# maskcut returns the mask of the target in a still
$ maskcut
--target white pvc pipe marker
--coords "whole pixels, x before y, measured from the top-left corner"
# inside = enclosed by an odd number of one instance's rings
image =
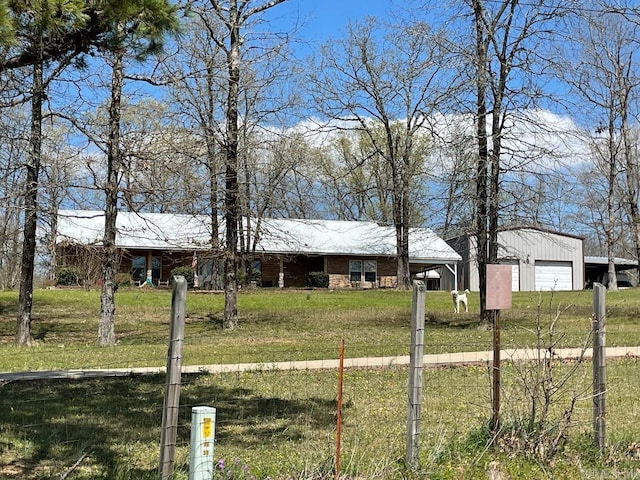
[[[192,421],[190,451],[190,457],[189,480],[212,480],[214,472],[214,441],[215,431],[216,409],[208,406],[197,406],[192,409]]]

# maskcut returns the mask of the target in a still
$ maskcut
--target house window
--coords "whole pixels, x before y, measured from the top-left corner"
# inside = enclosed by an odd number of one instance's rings
[[[132,264],[131,273],[133,281],[139,281],[137,280],[144,281],[146,278],[146,256],[132,256]]]
[[[361,281],[362,277],[362,260],[349,260],[349,277],[351,282]]]
[[[349,277],[351,282],[357,282],[363,280],[367,282],[375,283],[377,279],[377,260],[349,260]]]
[[[364,273],[365,281],[375,283],[377,276],[377,262],[374,260],[364,260]]]
[[[258,285],[260,285],[262,273],[262,264],[261,260],[255,259],[254,259],[251,264],[251,270],[250,281],[257,282]]]

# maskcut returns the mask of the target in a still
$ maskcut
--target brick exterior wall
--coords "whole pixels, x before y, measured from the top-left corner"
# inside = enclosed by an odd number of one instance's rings
[[[309,256],[300,255],[283,258],[284,286],[288,288],[304,288],[306,284],[306,276],[308,272],[317,271],[325,271],[329,276],[329,289],[359,288],[394,288],[396,284],[396,262],[394,258],[388,257],[365,257],[344,255],[326,256]],[[132,267],[132,257],[141,256],[148,260],[149,253],[161,258],[160,276],[159,281],[168,281],[171,270],[178,266],[191,265],[193,252],[168,252],[131,249],[122,252],[119,268],[120,273],[131,273]],[[349,277],[349,260],[376,260],[376,282],[350,282]],[[280,256],[266,256],[261,258],[261,279],[263,287],[278,287],[280,268]],[[66,264],[74,264],[74,258],[70,251],[61,250],[58,258]],[[206,254],[199,254],[199,261],[204,263],[206,259]]]
[[[397,275],[395,259],[387,257],[374,257],[328,256],[326,260],[326,270],[329,275],[329,288],[334,289],[357,288],[394,288],[396,285]],[[363,281],[356,283],[349,280],[349,260],[376,260],[377,267],[376,283]]]

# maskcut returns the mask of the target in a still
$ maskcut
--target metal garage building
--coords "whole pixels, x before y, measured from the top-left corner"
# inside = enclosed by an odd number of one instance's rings
[[[498,233],[499,251],[499,263],[512,265],[512,291],[564,290],[581,290],[584,286],[584,262],[583,237],[534,227],[505,228]],[[476,260],[477,243],[475,236],[467,235],[447,241],[463,258],[458,268],[458,284],[473,291],[479,290],[479,278]]]

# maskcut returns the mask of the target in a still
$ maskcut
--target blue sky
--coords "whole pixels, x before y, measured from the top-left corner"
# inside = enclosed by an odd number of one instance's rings
[[[270,10],[268,16],[273,19],[274,27],[281,31],[288,31],[297,21],[301,25],[297,35],[301,41],[309,43],[309,49],[318,47],[330,38],[342,36],[349,21],[359,20],[369,16],[384,16],[393,4],[393,0],[288,0]]]

